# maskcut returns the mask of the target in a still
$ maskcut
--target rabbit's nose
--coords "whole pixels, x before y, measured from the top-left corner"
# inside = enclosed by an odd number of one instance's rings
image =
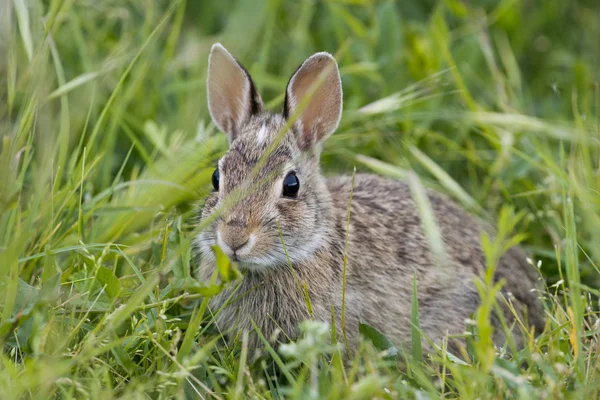
[[[226,224],[220,230],[217,237],[219,245],[225,254],[229,256],[234,256],[246,247],[249,241],[249,235],[245,229],[239,227]]]

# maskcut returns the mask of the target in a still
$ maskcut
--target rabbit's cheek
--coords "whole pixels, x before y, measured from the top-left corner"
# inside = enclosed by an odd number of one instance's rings
[[[277,206],[279,214],[279,219],[282,230],[289,231],[294,231],[298,229],[302,226],[302,219],[306,217],[302,215],[303,206],[301,202],[296,200],[286,200],[281,202]]]
[[[273,245],[273,238],[266,234],[262,232],[257,232],[255,235],[255,242],[250,255],[257,257],[261,257],[265,255],[272,249]]]

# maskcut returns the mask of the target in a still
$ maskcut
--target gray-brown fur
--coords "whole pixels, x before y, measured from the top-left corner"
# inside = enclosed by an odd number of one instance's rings
[[[259,184],[258,189],[248,190],[241,200],[198,236],[196,243],[200,253],[199,279],[207,280],[214,274],[215,266],[211,246],[218,244],[226,254],[240,262],[244,275],[239,287],[230,287],[211,300],[210,305],[220,329],[232,335],[243,328],[252,331],[252,318],[267,338],[279,328],[285,333],[279,338],[295,337],[298,323],[308,317],[330,322],[333,308],[340,333],[343,268],[351,178],[347,176],[324,179],[319,170],[319,143],[330,135],[337,126],[341,109],[341,84],[335,63],[331,56],[319,53],[306,61],[299,70],[303,77],[319,75],[323,68],[336,67],[325,79],[313,98],[326,105],[312,104],[309,114],[302,114],[291,131],[286,134],[252,182],[248,182],[249,174],[287,121],[283,116],[262,111],[254,112],[221,110],[212,105],[211,112],[213,119],[241,115],[244,119],[225,123],[236,130],[230,134],[231,148],[220,161],[221,186],[207,198],[200,219],[210,216],[232,190],[245,184]],[[410,344],[410,314],[413,276],[416,276],[422,330],[435,342],[440,342],[446,333],[459,334],[465,331],[465,321],[480,303],[474,281],[486,268],[480,244],[480,233],[487,227],[440,194],[427,191],[450,261],[443,265],[436,263],[431,255],[427,238],[421,226],[419,213],[406,183],[367,174],[357,174],[354,184],[347,251],[346,330],[351,347],[357,342],[359,320],[371,324],[400,345]],[[530,323],[539,329],[543,323],[543,313],[535,292],[536,277],[519,248],[512,248],[498,263],[496,279],[506,278],[505,292],[511,292],[517,308],[528,307]],[[282,180],[292,169],[301,182],[297,198],[286,198],[281,195]],[[293,78],[286,94],[286,115],[291,116],[298,103],[299,82]],[[213,85],[208,99],[221,97],[232,89]],[[249,107],[249,93],[239,91],[242,100],[229,102],[237,107]],[[313,313],[309,313],[303,289],[306,284]],[[224,48],[215,45],[212,52],[224,52]],[[256,334],[252,336],[251,346],[258,345]]]

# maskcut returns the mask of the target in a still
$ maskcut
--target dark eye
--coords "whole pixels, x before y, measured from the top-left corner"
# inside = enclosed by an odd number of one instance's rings
[[[292,172],[286,176],[283,182],[283,196],[290,197],[296,197],[298,193],[300,187],[300,183],[298,177]]]
[[[219,189],[220,174],[218,169],[216,169],[213,174],[212,177],[212,184],[215,191],[218,191]]]

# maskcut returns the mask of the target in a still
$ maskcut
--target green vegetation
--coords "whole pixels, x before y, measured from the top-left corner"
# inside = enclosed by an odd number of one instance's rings
[[[368,0],[293,1],[9,0],[0,4],[0,345],[0,398],[254,398],[596,398],[600,392],[598,288],[600,283],[600,7],[597,0],[372,1]],[[548,284],[546,331],[512,356],[491,347],[487,317],[493,305],[490,280],[482,283],[483,306],[473,318],[474,337],[466,354],[428,356],[413,348],[405,360],[387,339],[366,325],[360,328],[369,339],[345,365],[328,341],[330,331],[315,323],[302,325],[307,338],[271,354],[277,367],[253,358],[241,336],[236,347],[226,347],[212,328],[203,297],[218,288],[190,279],[194,264],[191,246],[198,202],[209,189],[214,162],[226,148],[226,139],[211,124],[206,105],[205,80],[208,49],[219,40],[249,68],[269,108],[280,109],[286,81],[299,63],[315,51],[327,50],[338,57],[344,86],[345,113],[340,127],[324,148],[323,167],[327,174],[352,173],[354,167],[434,187],[499,227],[501,236],[485,246],[490,266],[508,242],[521,241]],[[418,309],[413,306],[413,343],[419,343]]]

